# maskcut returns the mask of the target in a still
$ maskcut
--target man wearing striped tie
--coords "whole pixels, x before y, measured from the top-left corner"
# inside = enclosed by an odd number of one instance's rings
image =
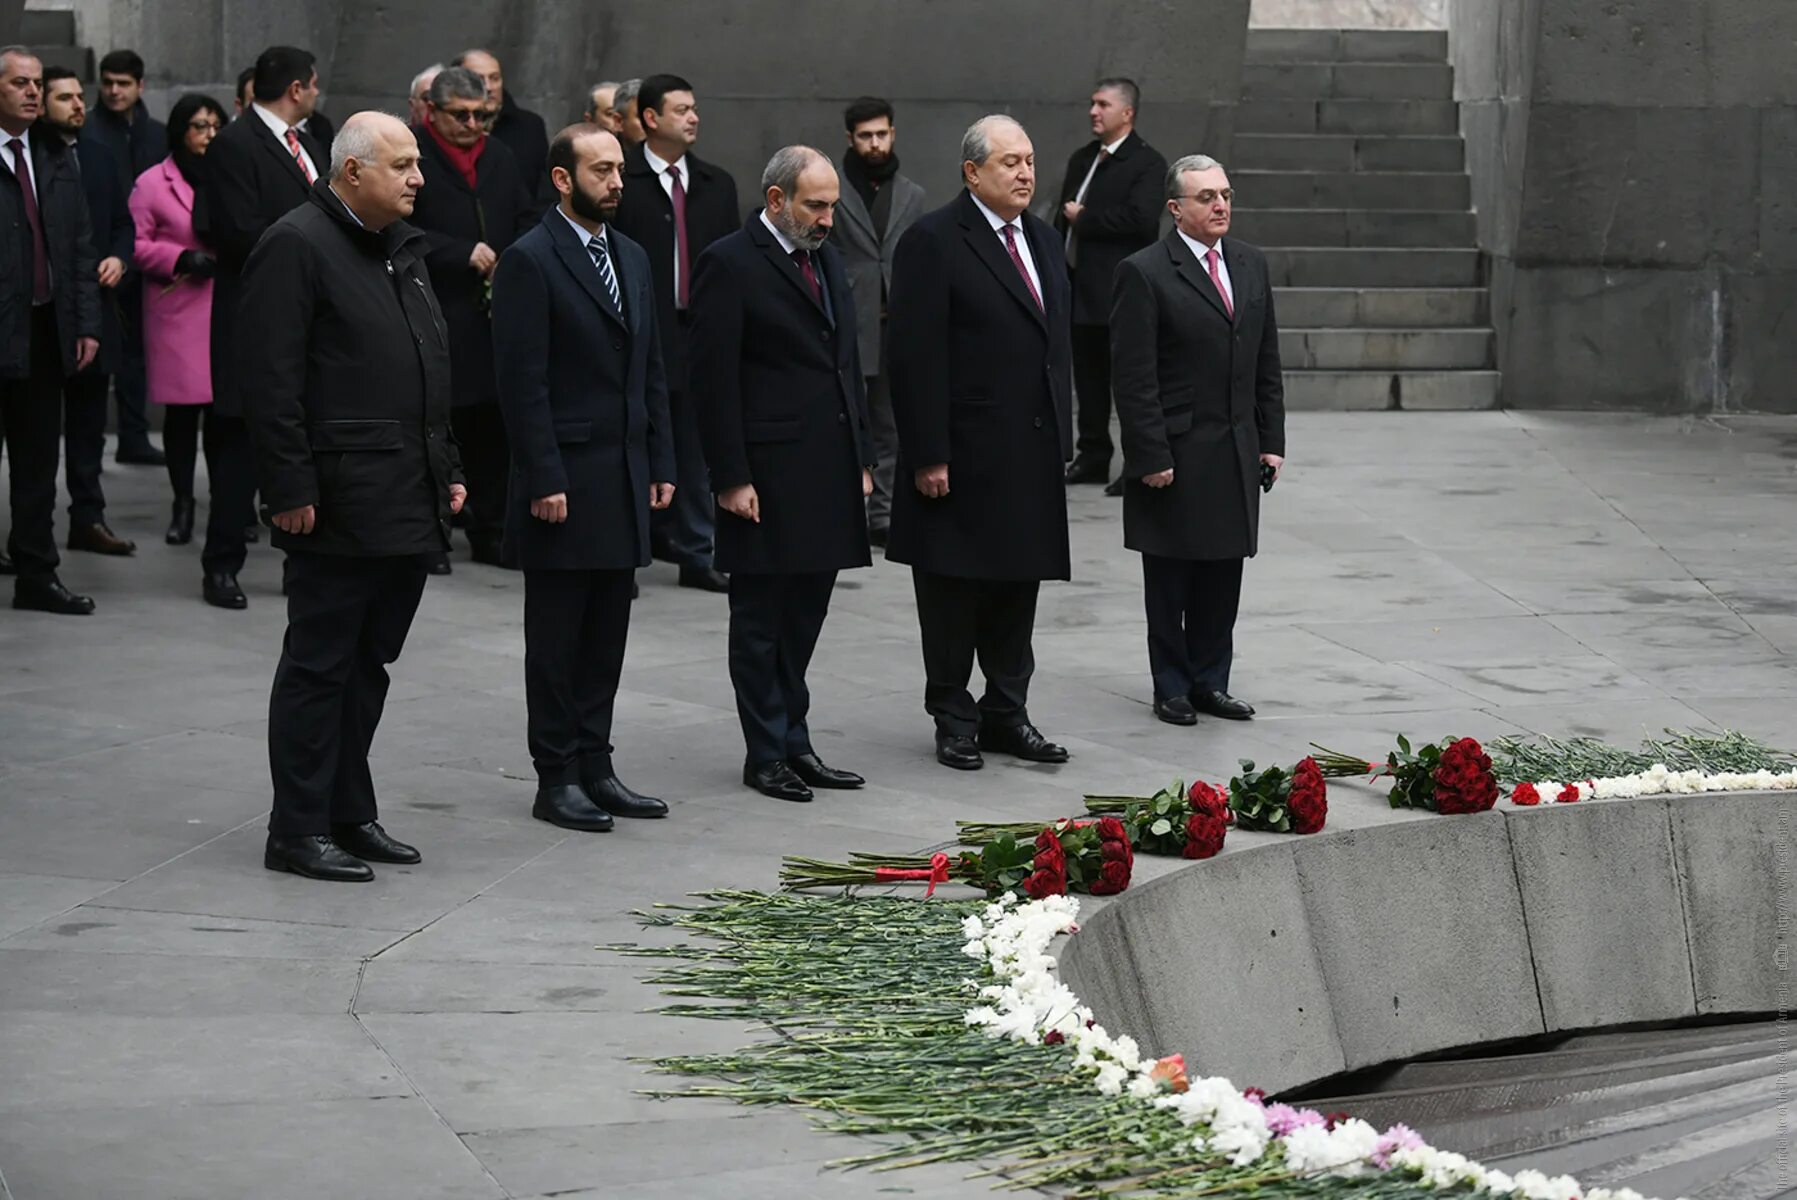
[[[533,816],[565,829],[609,831],[615,817],[662,817],[669,811],[663,801],[636,793],[620,781],[611,762],[610,728],[628,628],[634,570],[650,563],[649,514],[666,508],[674,497],[675,457],[647,251],[612,226],[624,188],[623,151],[617,137],[598,126],[580,123],[561,130],[549,145],[548,162],[560,203],[503,254],[493,277],[492,320],[499,402],[510,440],[512,465],[503,552],[524,571],[528,741],[539,782]]]

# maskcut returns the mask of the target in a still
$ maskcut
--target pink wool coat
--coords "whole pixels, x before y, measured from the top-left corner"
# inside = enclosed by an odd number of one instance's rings
[[[175,261],[184,250],[206,250],[194,233],[192,220],[193,190],[171,157],[140,174],[128,204],[135,226],[136,263],[144,274],[144,340],[148,399],[163,405],[200,405],[212,402],[210,333],[213,281],[176,275]]]

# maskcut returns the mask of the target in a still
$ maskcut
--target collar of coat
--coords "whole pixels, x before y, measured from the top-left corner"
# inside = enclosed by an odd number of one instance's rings
[[[396,220],[381,231],[373,231],[360,224],[330,187],[328,177],[323,177],[314,185],[309,200],[331,217],[357,248],[374,257],[392,258],[413,241],[423,241],[423,233],[403,220]]]

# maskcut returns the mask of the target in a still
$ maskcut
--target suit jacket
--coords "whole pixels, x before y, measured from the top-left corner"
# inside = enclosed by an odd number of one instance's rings
[[[549,140],[545,123],[541,116],[518,105],[512,94],[508,90],[490,136],[508,147],[516,161],[525,190],[530,201],[532,218],[539,216],[556,200],[548,174],[547,159]]]
[[[877,234],[875,224],[858,191],[844,183],[837,211],[837,222],[830,241],[840,252],[855,298],[860,358],[864,369],[871,377],[882,371],[881,330],[891,283],[891,265],[894,251],[901,237],[925,210],[925,194],[923,188],[900,173],[883,185],[891,190],[890,207],[884,238]]]
[[[1227,236],[1221,242],[1235,304],[1232,322],[1206,269],[1176,232],[1125,260],[1117,271],[1111,323],[1113,393],[1120,419],[1123,456],[1125,543],[1129,548],[1165,557],[1196,560],[1239,558],[1256,554],[1259,501],[1259,454],[1285,451],[1283,385],[1273,296],[1265,258],[1257,248]],[[1172,467],[1175,481],[1168,488],[1150,489],[1140,479]]]
[[[626,569],[649,565],[649,494],[651,483],[675,480],[673,443],[647,254],[613,227],[606,231],[610,257],[618,279],[623,312],[614,306],[584,243],[558,210],[551,210],[504,253],[494,276],[492,336],[501,408],[509,437],[512,465],[504,533],[506,558],[526,569]],[[530,516],[531,500],[566,492],[567,522],[553,525]]]
[[[102,337],[100,290],[96,279],[97,259],[82,185],[74,161],[62,140],[34,129],[29,136],[31,168],[51,273],[52,292],[64,371],[73,373],[78,337]],[[0,153],[0,378],[25,379],[31,374],[33,247],[20,182],[8,165],[6,155]]]
[[[969,194],[965,193],[919,220],[902,239],[895,254],[888,330],[892,401],[900,444],[887,557],[932,573],[969,578],[1012,580],[1070,578],[1070,563],[1063,464],[1072,456],[1070,293],[1060,241],[1047,224],[1025,213],[1022,222],[1041,281],[1045,309],[1037,306],[1003,244]],[[928,500],[914,487],[913,472],[938,463],[948,463],[950,493]]]
[[[208,235],[217,255],[218,264],[211,315],[214,411],[223,416],[241,416],[244,412],[243,394],[235,379],[233,351],[243,290],[240,278],[251,252],[266,230],[284,215],[306,203],[312,188],[291,152],[256,114],[247,111],[243,119],[228,123],[212,142],[207,154],[207,194],[211,228]],[[328,156],[304,131],[298,138],[322,176],[327,170]]]
[[[625,189],[614,227],[643,247],[649,256],[656,299],[658,323],[670,391],[678,394],[687,390],[687,329],[676,317],[674,224],[671,201],[652,167],[648,164],[642,144],[630,146],[625,153]],[[703,250],[713,242],[738,230],[742,223],[734,180],[727,172],[688,153],[684,162],[689,252],[694,268]]]
[[[500,255],[522,234],[537,224],[536,209],[509,148],[490,137],[477,164],[475,189],[470,189],[460,171],[449,162],[428,129],[413,130],[420,149],[420,166],[424,179],[409,223],[425,234],[425,261],[449,330],[453,375],[452,403],[458,407],[497,401],[487,280],[468,263],[475,245],[483,241]]]
[[[125,189],[129,193],[142,173],[167,157],[167,137],[164,123],[152,117],[141,98],[136,104],[129,122],[98,103],[92,106],[83,136],[95,140],[111,152]]]
[[[116,158],[106,147],[83,132],[72,148],[87,205],[96,258],[120,257],[128,274],[116,287],[99,289],[102,328],[98,355],[88,372],[111,375],[122,369],[124,358],[124,330],[119,308],[118,290],[133,284],[135,229],[127,204],[127,186],[119,177]],[[41,121],[36,128],[53,137],[61,137],[53,130],[47,130]]]
[[[815,300],[798,266],[757,214],[739,231],[711,245],[694,268],[691,383],[701,416],[701,432],[714,492],[753,483],[761,502],[759,524],[719,511],[714,562],[720,571],[759,573],[815,572],[870,565],[861,471],[875,462],[855,334],[855,301],[839,254],[827,244],[812,255],[823,298]]]
[[[1075,253],[1071,272],[1074,289],[1074,324],[1103,326],[1109,321],[1112,280],[1118,262],[1156,241],[1165,204],[1165,178],[1169,163],[1133,130],[1110,156],[1098,164],[1073,231]],[[1095,139],[1075,151],[1068,164],[1054,218],[1054,228],[1065,238],[1069,227],[1060,207],[1074,198],[1103,143]]]

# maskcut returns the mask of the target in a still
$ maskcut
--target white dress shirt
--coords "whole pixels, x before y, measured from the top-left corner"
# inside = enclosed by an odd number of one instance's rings
[[[671,167],[678,168],[682,187],[689,200],[692,181],[685,154],[671,163],[657,155],[645,141],[644,146],[645,160],[657,176],[662,189],[672,203],[673,177],[669,172]],[[681,280],[678,243],[676,240],[673,251],[674,263],[674,295],[680,295]]]
[[[289,129],[302,130],[302,126],[297,124],[290,126],[279,117],[258,103],[252,103],[252,108],[274,135],[284,152],[291,153],[291,148],[286,141]],[[302,142],[299,149],[299,156],[303,159],[310,171],[311,177],[315,180],[322,175]]]
[[[1100,151],[1094,155],[1088,170],[1073,199],[1074,203],[1083,205],[1085,197],[1101,161],[1114,153],[1130,134],[1126,132],[1123,136],[1101,147]],[[1074,234],[1073,222],[1069,222],[1066,238],[1066,249],[1069,267],[1076,265],[1077,251]]]
[[[1003,229],[1008,225],[1015,229],[1014,241],[1036,294],[1045,306],[1046,298],[1021,216],[1007,222],[982,202],[979,197],[970,191],[969,196],[990,224],[994,233],[999,239],[1002,247],[1004,240]]]
[[[37,177],[39,173],[30,157],[30,134],[29,130],[16,136],[23,142],[23,152],[27,158],[27,166],[32,180],[34,191],[34,198],[42,199],[41,182]],[[15,135],[0,131],[0,153],[5,153],[7,165],[14,175],[18,176],[18,166],[13,140]]]
[[[1235,303],[1233,293],[1233,285],[1226,260],[1223,255],[1222,244],[1223,239],[1219,238],[1215,246],[1217,258],[1217,274],[1222,282],[1222,290],[1233,313]],[[1197,259],[1200,270],[1208,276],[1210,272],[1207,257],[1212,249],[1186,234],[1183,230],[1179,230],[1179,235]]]

